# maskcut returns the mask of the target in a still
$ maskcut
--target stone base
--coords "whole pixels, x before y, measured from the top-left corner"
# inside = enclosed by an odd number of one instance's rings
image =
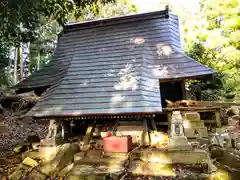
[[[53,147],[64,144],[65,143],[67,142],[62,139],[55,138],[53,139],[43,139],[40,144],[41,147]]]
[[[199,137],[201,138],[205,137],[209,137],[208,136],[207,128],[205,127],[203,128],[184,128],[184,133],[187,138],[195,138]]]
[[[177,150],[191,150],[192,148],[190,144],[185,136],[172,136],[174,137],[170,137],[169,140],[168,150],[172,151]]]
[[[198,149],[194,149],[196,150],[186,151],[147,151],[135,152],[131,155],[131,159],[132,161],[140,159],[143,163],[147,164],[148,163],[154,163],[159,165],[162,167],[167,167],[168,165],[175,164],[184,164],[189,165],[200,164],[204,167],[208,166],[207,167],[211,164],[211,160],[208,152]]]
[[[184,120],[183,122],[184,128],[205,128],[205,125],[203,121],[192,121]]]
[[[174,176],[175,174],[171,166],[171,165],[164,164],[153,162],[145,162],[137,160],[133,161],[130,164],[129,172],[133,174],[134,175],[154,176]]]

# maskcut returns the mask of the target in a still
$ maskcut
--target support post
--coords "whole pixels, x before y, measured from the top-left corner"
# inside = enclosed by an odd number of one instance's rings
[[[168,111],[167,114],[168,126],[168,130],[172,129],[171,128],[171,122],[172,116],[172,112]]]
[[[221,120],[220,113],[220,109],[216,109],[215,113],[216,123],[217,127],[220,128],[221,126]]]
[[[95,123],[92,124],[88,126],[88,127],[85,135],[83,141],[84,150],[87,150],[89,146],[91,138],[92,138],[92,135],[95,127]]]

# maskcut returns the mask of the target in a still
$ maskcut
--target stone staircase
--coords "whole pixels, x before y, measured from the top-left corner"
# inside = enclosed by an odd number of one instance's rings
[[[203,138],[208,137],[208,133],[203,121],[201,121],[200,116],[201,115],[197,112],[185,112],[187,113],[183,113],[184,121],[183,123],[184,127],[184,133],[187,138]]]

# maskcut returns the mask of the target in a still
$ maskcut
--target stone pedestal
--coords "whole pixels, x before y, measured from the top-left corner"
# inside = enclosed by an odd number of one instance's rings
[[[208,133],[203,121],[201,121],[200,116],[198,112],[186,112],[188,113],[184,113],[184,123],[183,121],[184,129],[184,133],[187,138],[199,138],[208,137]]]
[[[190,144],[185,136],[172,136],[174,137],[170,137],[169,140],[168,150],[170,151],[181,150],[192,150],[192,148]]]
[[[53,147],[64,144],[65,142],[66,144],[66,141],[60,138],[47,138],[49,139],[45,139],[41,140],[40,145],[42,147]]]
[[[169,141],[168,150],[190,150],[192,149],[191,146],[186,137],[184,134],[183,125],[183,119],[181,114],[180,111],[174,111],[172,116],[171,127],[171,138],[170,136]]]

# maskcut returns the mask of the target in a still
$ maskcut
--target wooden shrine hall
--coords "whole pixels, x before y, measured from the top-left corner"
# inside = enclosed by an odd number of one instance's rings
[[[180,42],[179,25],[178,17],[170,13],[168,9],[160,11],[103,19],[66,25],[59,36],[58,44],[52,60],[41,69],[24,80],[15,86],[18,93],[21,93],[34,90],[36,94],[41,95],[40,100],[26,115],[36,118],[77,119],[87,119],[92,120],[97,119],[104,120],[116,119],[120,118],[125,119],[131,119],[135,117],[153,117],[158,114],[165,113],[162,108],[166,107],[165,99],[173,101],[184,99],[184,79],[190,79],[201,78],[215,74],[214,70],[203,65],[185,54]]]

